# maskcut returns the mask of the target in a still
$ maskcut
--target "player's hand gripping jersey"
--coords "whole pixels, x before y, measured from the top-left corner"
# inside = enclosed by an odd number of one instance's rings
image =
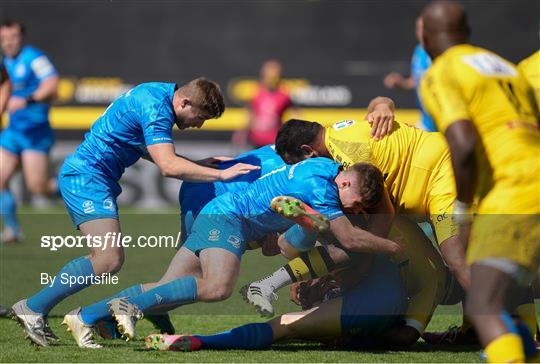
[[[438,57],[423,79],[421,85],[421,94],[425,106],[443,132],[452,124],[461,120],[473,121],[482,141],[476,150],[480,174],[477,193],[480,200],[479,215],[474,224],[469,251],[469,261],[477,261],[487,257],[506,257],[526,267],[535,269],[540,242],[538,215],[540,211],[540,134],[538,127],[537,108],[531,87],[514,65],[490,51],[469,45],[459,45],[451,48]]]
[[[441,243],[454,234],[451,218],[447,218],[452,212],[452,208],[455,197],[455,190],[449,152],[448,148],[443,136],[439,133],[429,133],[396,121],[392,133],[381,140],[375,140],[370,137],[370,124],[363,122],[357,122],[353,120],[346,120],[325,128],[325,145],[335,161],[341,163],[346,167],[358,162],[368,162],[373,164],[381,170],[385,178],[385,182],[396,209],[396,213],[404,213],[410,215],[415,215],[422,220],[429,216],[434,226],[438,242]]]

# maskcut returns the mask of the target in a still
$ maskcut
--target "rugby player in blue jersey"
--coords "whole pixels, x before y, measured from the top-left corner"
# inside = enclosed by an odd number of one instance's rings
[[[120,233],[120,227],[116,199],[121,191],[119,181],[125,169],[133,164],[142,157],[153,161],[164,176],[191,181],[211,182],[221,180],[227,180],[260,168],[248,164],[238,163],[224,170],[205,167],[176,155],[172,137],[172,130],[175,124],[180,130],[191,127],[200,128],[207,119],[220,117],[225,107],[221,92],[217,84],[204,78],[198,78],[181,87],[173,83],[147,83],[139,85],[117,98],[94,124],[77,150],[65,160],[58,177],[59,187],[69,214],[74,224],[85,236],[89,235],[96,241],[109,233]],[[22,325],[30,340],[41,346],[48,346],[48,340],[55,339],[47,323],[46,316],[57,303],[91,284],[91,279],[78,279],[76,284],[64,284],[61,279],[55,279],[53,284],[44,288],[36,294],[13,305],[14,316]],[[78,258],[70,262],[61,269],[57,276],[82,277],[86,278],[119,271],[125,257],[122,246],[100,245],[91,248],[90,255]]]
[[[29,45],[24,44],[25,27],[21,22],[6,21],[0,25],[0,45],[5,56],[2,63],[9,75],[12,86],[12,93],[7,102],[6,109],[10,117],[9,126],[0,133],[0,210],[5,228],[0,239],[1,243],[19,242],[21,234],[16,214],[16,201],[8,188],[10,179],[16,171],[19,163],[22,163],[24,178],[29,191],[35,194],[48,195],[56,193],[57,189],[55,180],[49,180],[48,171],[48,153],[54,142],[53,132],[49,124],[49,102],[56,96],[59,79],[57,72],[47,56],[39,50]],[[6,95],[0,95],[0,107],[4,102]]]
[[[2,57],[0,53],[0,122],[4,111],[11,93],[11,83],[9,77],[5,68],[2,61]],[[8,315],[9,310],[6,306],[0,305],[0,317],[4,317]]]
[[[203,207],[214,198],[227,192],[234,192],[242,190],[261,176],[286,164],[277,153],[274,145],[269,145],[244,153],[231,160],[218,162],[215,166],[220,169],[225,169],[237,163],[245,163],[258,166],[262,169],[243,175],[227,181],[218,181],[213,183],[183,182],[180,189],[179,196],[181,224],[181,241],[182,245],[190,233],[195,219]],[[144,315],[163,333],[174,334],[175,330],[168,313],[153,314]],[[106,339],[114,339],[120,336],[116,328],[116,323],[112,317],[95,322],[99,335]],[[141,293],[151,285],[145,284],[120,292],[113,297],[107,297],[101,303],[106,303],[116,297],[128,297],[132,295]],[[92,315],[93,306],[99,308],[101,304],[96,304],[84,309],[81,313],[82,319]],[[250,242],[251,247],[256,248],[261,247],[259,242]]]
[[[381,238],[353,226],[344,213],[358,213],[387,196],[383,196],[383,178],[381,172],[370,164],[360,164],[342,172],[338,164],[328,159],[315,158],[293,165],[285,165],[266,174],[240,192],[228,192],[212,200],[199,213],[184,244],[172,260],[166,272],[158,283],[145,285],[145,292],[139,295],[124,295],[130,298],[117,298],[107,303],[107,298],[91,306],[67,314],[65,320],[80,347],[92,347],[96,345],[91,339],[93,323],[110,316],[109,308],[117,320],[119,331],[129,339],[135,337],[135,322],[142,317],[142,312],[154,312],[158,309],[169,310],[175,307],[199,301],[213,302],[227,299],[231,294],[239,272],[241,258],[249,241],[257,241],[272,233],[285,231],[288,243],[300,251],[309,250],[315,240],[312,234],[299,225],[275,212],[271,207],[271,202],[276,196],[287,195],[304,202],[330,220],[330,229],[343,245],[352,251],[373,253],[395,253],[402,249],[401,245],[390,240]],[[363,194],[366,184],[378,186],[375,193],[368,195]]]

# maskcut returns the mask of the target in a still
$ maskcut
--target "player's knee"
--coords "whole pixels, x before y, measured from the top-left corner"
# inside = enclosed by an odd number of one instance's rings
[[[202,283],[204,284],[199,284],[198,289],[198,298],[202,300],[211,302],[216,301],[221,301],[225,300],[231,296],[232,292],[232,288],[225,284],[211,283]]]
[[[103,254],[91,256],[94,263],[95,261],[94,267],[95,271],[97,266],[98,268],[99,273],[96,270],[96,274],[101,274],[106,273],[114,274],[118,272],[121,268],[124,261],[124,257],[123,253],[119,252],[108,252],[108,254]]]

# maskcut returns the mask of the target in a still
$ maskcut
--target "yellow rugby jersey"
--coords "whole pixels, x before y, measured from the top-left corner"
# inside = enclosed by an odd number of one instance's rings
[[[420,94],[423,105],[435,121],[439,129],[444,133],[451,124],[460,120],[471,120],[475,125],[480,135],[482,144],[478,149],[478,156],[481,164],[478,195],[482,197],[490,190],[495,182],[504,178],[522,181],[538,180],[540,157],[540,133],[538,128],[537,109],[532,90],[528,83],[512,63],[487,50],[463,43],[449,49],[436,59],[424,75],[420,84]]]
[[[540,50],[531,55],[531,56],[523,60],[518,64],[518,68],[522,73],[525,77],[533,89],[534,90],[537,104],[540,108]]]
[[[345,168],[355,163],[366,162],[372,163],[382,171],[389,192],[398,211],[404,211],[424,214],[429,212],[427,208],[428,190],[431,186],[432,171],[439,167],[443,159],[449,156],[448,148],[443,136],[439,133],[429,133],[400,122],[395,122],[391,134],[378,141],[370,137],[371,125],[364,121],[345,120],[325,128],[325,145],[334,160],[343,164]],[[409,193],[414,192],[415,198],[406,198]],[[454,183],[451,178],[450,183]]]

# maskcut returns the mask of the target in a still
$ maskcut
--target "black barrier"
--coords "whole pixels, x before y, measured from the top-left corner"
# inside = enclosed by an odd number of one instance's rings
[[[385,90],[381,78],[390,71],[408,72],[410,56],[415,45],[414,28],[415,18],[427,1],[402,0],[398,1],[189,1],[117,1],[76,1],[32,2],[4,1],[0,3],[1,17],[19,19],[27,24],[29,41],[48,53],[62,74],[77,85],[85,77],[83,87],[59,101],[65,104],[108,104],[107,94],[114,95],[130,85],[151,80],[186,81],[200,74],[215,79],[226,89],[229,106],[242,106],[242,85],[239,81],[256,78],[260,65],[265,59],[275,57],[283,62],[285,77],[310,85],[296,100],[302,105],[312,107],[364,107],[375,94],[386,94],[399,100],[400,107],[415,107],[414,93]],[[486,47],[515,62],[524,58],[538,48],[538,23],[539,3],[533,0],[464,1],[470,19],[473,43]]]

